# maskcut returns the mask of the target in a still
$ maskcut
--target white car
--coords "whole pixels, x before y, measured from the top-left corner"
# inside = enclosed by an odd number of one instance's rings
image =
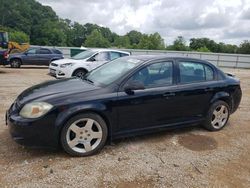
[[[89,49],[74,56],[70,59],[63,59],[54,61],[50,63],[49,68],[49,74],[57,78],[68,78],[73,76],[82,77],[88,72],[105,63],[114,59],[125,56],[129,56],[130,54],[129,52],[107,49]]]

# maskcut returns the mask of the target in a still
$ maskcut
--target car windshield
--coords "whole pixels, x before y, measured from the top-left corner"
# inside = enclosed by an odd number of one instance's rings
[[[136,66],[143,61],[133,58],[128,58],[126,57],[122,58],[116,59],[112,61],[103,65],[89,73],[84,79],[90,82],[105,86],[108,85],[116,80],[120,78],[130,70]]]
[[[72,59],[78,60],[83,59],[89,58],[90,57],[96,53],[95,51],[91,50],[87,50],[85,51],[80,53],[72,57]]]

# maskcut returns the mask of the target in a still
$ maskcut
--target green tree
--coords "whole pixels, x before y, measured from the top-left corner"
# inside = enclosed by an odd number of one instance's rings
[[[210,52],[210,50],[206,47],[201,47],[199,48],[195,51],[202,52]]]
[[[60,19],[50,6],[44,6],[35,0],[0,0],[0,29],[9,32],[10,38],[11,40],[19,42],[27,42],[30,38],[30,43],[36,45],[70,46],[74,46],[79,47],[83,44],[90,46],[101,47],[115,46],[125,48],[158,49],[166,49],[164,41],[159,33],[149,34],[144,34],[138,31],[133,30],[129,32],[124,36],[120,36],[113,32],[108,27],[102,27],[96,24],[88,23],[83,25],[68,19]],[[249,53],[249,41],[244,41],[239,47],[235,45],[220,43],[216,43],[215,41],[208,38],[194,38],[190,39],[190,43],[188,47],[183,37],[179,36],[174,42],[173,45],[168,46],[167,49],[174,50],[192,50],[217,52],[230,53]]]
[[[179,36],[174,40],[173,45],[169,46],[168,49],[171,50],[181,51],[185,51],[189,50],[188,46],[186,46],[186,42],[184,38],[185,37]]]
[[[141,38],[140,43],[139,41],[138,48],[141,49],[151,49],[151,48],[153,45],[149,39],[149,36],[145,34],[143,34],[143,36]]]
[[[218,52],[225,53],[237,53],[238,49],[239,48],[235,45],[227,44],[220,42],[218,45],[218,50],[219,48]]]
[[[208,51],[215,52],[221,52],[220,49],[219,43],[218,45],[215,41],[214,41],[208,38],[193,38],[191,39],[190,40],[190,49],[195,50],[199,49],[203,47],[205,47],[210,50]]]
[[[140,41],[138,45],[138,48],[143,49],[157,50],[161,50],[165,49],[165,47],[164,38],[163,40],[159,33],[153,33],[155,34],[151,34],[149,35],[143,34]]]
[[[67,41],[67,43],[71,45],[72,46],[80,47],[85,41],[86,39],[86,28],[82,25],[76,22],[72,25],[72,26],[68,33],[67,38],[68,36]]]
[[[142,39],[143,35],[142,33],[134,30],[131,31],[126,34],[126,37],[127,35],[130,41],[130,45],[131,43],[132,48],[137,48],[139,43],[140,43],[141,39]]]
[[[63,31],[58,27],[56,22],[51,21],[47,20],[49,21],[44,21],[37,25],[33,28],[34,33],[35,34],[31,35],[33,43],[34,44],[44,45],[53,46],[65,46],[66,44],[66,37]]]
[[[126,36],[117,36],[114,41],[113,45],[119,48],[130,48],[131,46],[130,47],[130,42],[129,37],[125,35]]]
[[[96,28],[91,34],[86,37],[86,42],[85,40],[84,46],[89,47],[97,47],[106,48],[111,46],[110,42],[105,38],[102,36],[101,32],[99,32]]]
[[[11,31],[13,32],[9,32],[9,40],[12,41],[19,43],[28,43],[29,41],[29,36],[23,32],[21,31]]]
[[[250,54],[250,41],[246,40],[240,44],[238,51],[238,53],[245,54]]]
[[[165,44],[164,40],[157,31],[156,33],[150,35],[149,38],[151,46],[150,45],[149,49],[159,50],[161,50],[165,49]]]

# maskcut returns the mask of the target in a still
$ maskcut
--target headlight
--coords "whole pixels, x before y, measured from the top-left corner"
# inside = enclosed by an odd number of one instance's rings
[[[73,64],[75,63],[67,63],[60,65],[61,68],[65,68],[71,66],[75,65]]]
[[[21,114],[19,115],[25,118],[36,118],[40,117],[45,114],[53,107],[52,105],[45,102],[33,102],[29,103],[25,105],[24,106],[21,110],[19,114]]]

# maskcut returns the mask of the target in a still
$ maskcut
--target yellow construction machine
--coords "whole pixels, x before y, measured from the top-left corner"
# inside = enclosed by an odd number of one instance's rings
[[[4,31],[0,31],[0,48],[7,49],[8,54],[14,53],[18,53],[26,51],[30,46],[28,43],[19,44],[19,43],[13,41],[9,41],[8,37],[8,33]]]

